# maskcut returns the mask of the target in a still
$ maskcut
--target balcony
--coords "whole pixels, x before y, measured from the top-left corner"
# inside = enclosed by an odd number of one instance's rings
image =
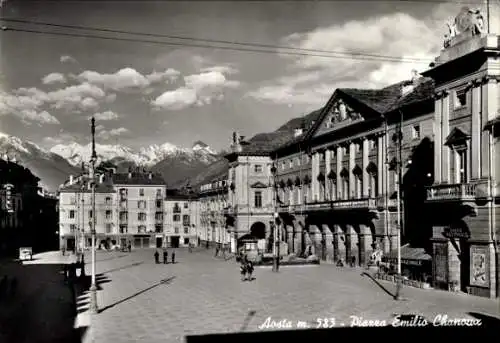
[[[440,201],[444,202],[449,201],[473,201],[477,198],[483,198],[488,196],[487,182],[475,182],[473,183],[447,184],[436,185],[427,187],[427,201]]]
[[[341,200],[333,201],[332,204],[333,209],[361,209],[372,210],[376,209],[376,199],[370,198],[368,199],[359,199],[345,200]]]
[[[386,204],[388,209],[393,210],[397,208],[397,199],[390,199],[392,198],[387,199],[387,205],[385,196],[381,196],[376,199],[376,208],[380,210],[385,209],[386,206]]]

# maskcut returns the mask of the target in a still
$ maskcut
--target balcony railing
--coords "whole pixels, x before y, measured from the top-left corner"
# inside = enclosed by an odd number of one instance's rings
[[[427,187],[427,201],[471,201],[477,198],[481,197],[485,197],[488,195],[486,183],[475,182],[473,183],[447,184],[437,185]]]
[[[341,200],[328,201],[311,203],[290,205],[286,204],[282,204],[278,207],[280,211],[287,211],[291,213],[295,213],[303,211],[320,211],[336,209],[376,209],[377,202],[376,199],[369,198],[371,199],[363,199]]]

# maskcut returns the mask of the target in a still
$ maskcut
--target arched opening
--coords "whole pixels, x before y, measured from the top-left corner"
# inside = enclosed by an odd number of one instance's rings
[[[265,239],[266,235],[266,227],[264,223],[260,222],[256,222],[251,226],[250,230],[250,234],[256,238],[259,239]]]

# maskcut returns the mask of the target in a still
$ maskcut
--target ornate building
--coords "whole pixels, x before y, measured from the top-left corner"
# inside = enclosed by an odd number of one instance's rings
[[[228,207],[228,196],[230,189],[228,183],[227,178],[217,178],[208,183],[201,185],[198,191],[198,201],[200,224],[200,229],[198,233],[201,243],[207,247],[214,245],[222,247],[228,247],[230,240],[226,227],[226,222],[224,214]]]

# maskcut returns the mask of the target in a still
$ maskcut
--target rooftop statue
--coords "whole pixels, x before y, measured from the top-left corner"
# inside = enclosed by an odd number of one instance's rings
[[[464,34],[469,34],[472,36],[481,35],[484,31],[484,18],[479,9],[470,9],[467,7],[462,7],[460,13],[453,19],[449,20],[446,24],[449,32],[445,34],[444,47],[445,48],[449,47],[453,38],[459,35]]]

